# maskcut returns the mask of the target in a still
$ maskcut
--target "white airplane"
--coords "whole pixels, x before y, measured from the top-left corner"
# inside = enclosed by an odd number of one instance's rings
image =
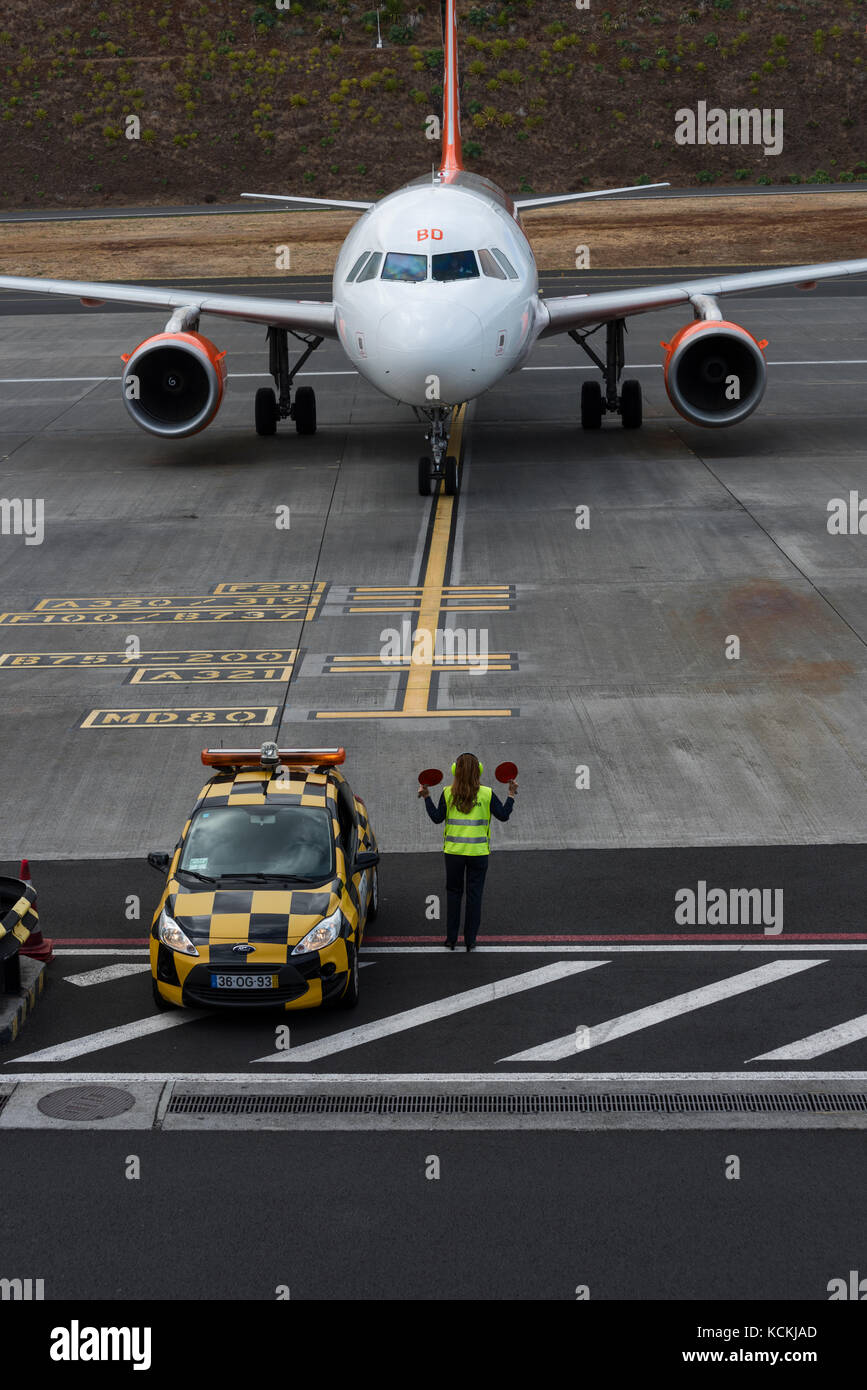
[[[298,371],[325,338],[337,338],[359,374],[389,397],[412,407],[426,425],[431,454],[419,458],[418,492],[430,496],[432,483],[442,478],[447,494],[458,490],[458,463],[447,451],[453,408],[478,396],[524,365],[538,338],[568,333],[600,370],[601,378],[583,382],[580,419],[584,429],[598,429],[604,413],[618,414],[625,429],[642,425],[642,394],[638,380],[623,379],[625,318],[682,303],[694,316],[664,347],[665,386],[672,404],[686,419],[704,426],[733,425],[749,416],[762,399],[766,383],[765,342],[723,316],[716,300],[726,294],[789,284],[811,288],[818,279],[867,273],[867,259],[766,270],[624,290],[542,298],[534,256],[520,223],[521,210],[632,190],[616,189],[513,200],[491,181],[462,167],[455,0],[445,0],[442,156],[438,173],[416,179],[375,203],[265,194],[283,203],[352,208],[362,213],[346,238],[336,261],[331,302],[263,298],[0,275],[0,288],[78,297],[91,306],[109,300],[173,310],[164,331],[146,339],[124,358],[123,399],[136,424],[159,437],[178,438],[200,431],[214,419],[226,388],[225,354],[198,331],[201,314],[264,324],[268,329],[269,369],[276,385],[256,391],[255,422],[259,435],[274,435],[279,419],[292,418],[300,435],[316,432],[316,402],[311,387],[292,388]],[[602,326],[607,331],[604,358],[591,348],[587,339]],[[290,367],[288,334],[306,346]]]

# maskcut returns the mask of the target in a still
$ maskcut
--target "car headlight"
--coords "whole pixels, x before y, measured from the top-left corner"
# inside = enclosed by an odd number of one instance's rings
[[[302,938],[292,951],[291,955],[320,950],[329,946],[340,937],[344,919],[341,912],[338,908],[331,916],[324,918]]]
[[[157,935],[160,941],[174,951],[193,956],[198,956],[198,950],[178,924],[163,908],[159,918]]]

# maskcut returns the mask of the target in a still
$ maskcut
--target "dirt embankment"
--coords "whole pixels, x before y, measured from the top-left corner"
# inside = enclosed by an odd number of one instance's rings
[[[587,203],[525,213],[523,223],[541,270],[572,269],[576,263],[576,248],[587,245],[590,269],[666,266],[794,264],[867,256],[867,192],[766,196],[757,195]],[[129,281],[202,277],[276,277],[281,274],[330,275],[340,244],[354,221],[353,213],[320,211],[0,224],[0,273]],[[281,247],[289,247],[289,266],[279,269],[277,262]]]

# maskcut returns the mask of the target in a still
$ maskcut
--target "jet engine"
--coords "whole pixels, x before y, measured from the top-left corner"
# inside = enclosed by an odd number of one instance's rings
[[[131,353],[123,355],[125,365],[122,380],[123,399],[127,409],[137,424],[150,433],[167,438],[180,438],[200,431],[213,420],[222,401],[226,378],[225,353],[196,331],[167,332],[149,337]]]
[[[766,364],[763,352],[768,340],[757,341],[747,330],[734,323],[722,320],[699,319],[683,327],[669,343],[660,343],[666,353],[664,362],[665,385],[670,400],[679,413],[693,423],[709,427],[733,425],[747,418],[761,401],[766,385]]]

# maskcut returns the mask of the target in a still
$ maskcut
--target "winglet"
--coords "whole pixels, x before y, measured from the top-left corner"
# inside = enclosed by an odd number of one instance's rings
[[[456,172],[463,169],[460,126],[459,103],[460,98],[458,73],[456,11],[456,0],[443,0],[443,25],[445,70],[443,91],[442,154],[439,172],[447,182]]]

